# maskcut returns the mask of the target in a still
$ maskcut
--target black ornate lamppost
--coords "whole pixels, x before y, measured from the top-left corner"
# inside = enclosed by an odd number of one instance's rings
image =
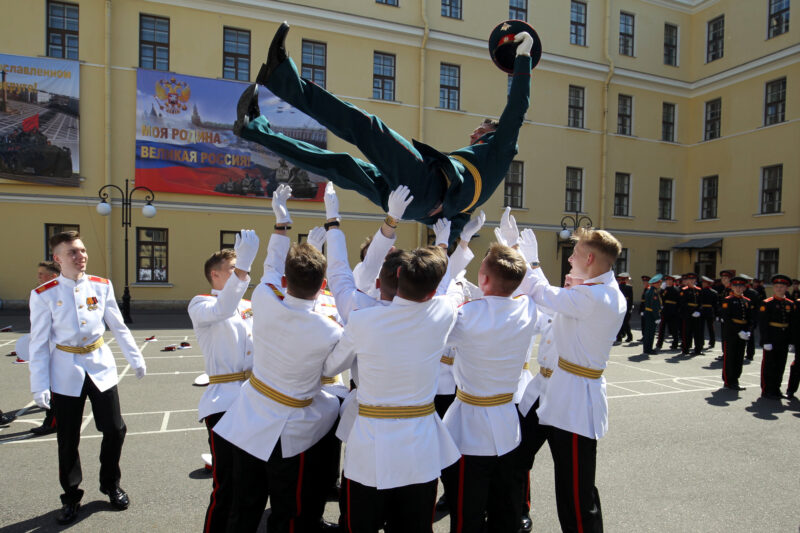
[[[593,223],[591,219],[588,215],[583,215],[577,210],[574,215],[565,215],[560,221],[561,229],[558,233],[557,244],[557,251],[572,235],[577,230],[582,227],[588,229],[593,228]],[[568,227],[568,222],[572,227]]]
[[[155,216],[156,212],[156,208],[151,204],[154,199],[154,194],[152,190],[143,186],[136,186],[129,189],[129,180],[126,178],[124,192],[122,188],[114,184],[109,184],[105,185],[99,189],[98,194],[101,201],[97,204],[96,208],[99,214],[103,216],[110,215],[112,208],[108,201],[110,196],[106,189],[111,188],[115,189],[121,194],[122,208],[122,225],[125,230],[125,284],[122,302],[121,310],[125,323],[132,323],[130,311],[129,268],[129,249],[128,230],[131,226],[132,214],[132,197],[134,192],[138,190],[146,191],[144,199],[146,203],[142,209],[142,215],[147,218],[151,218]]]

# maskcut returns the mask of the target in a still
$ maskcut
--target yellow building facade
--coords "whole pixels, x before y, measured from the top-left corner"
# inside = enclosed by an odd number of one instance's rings
[[[471,245],[479,257],[491,241],[505,205],[511,205],[520,227],[533,227],[539,240],[541,265],[556,283],[570,248],[559,236],[563,224],[571,230],[577,217],[616,234],[626,251],[617,268],[631,272],[638,290],[638,275],[696,270],[712,276],[724,267],[755,276],[777,272],[800,277],[800,36],[789,16],[790,3],[772,0],[485,0],[356,0],[291,2],[228,0],[74,0],[70,2],[0,0],[2,44],[0,54],[34,57],[65,56],[52,48],[53,16],[77,16],[77,60],[80,66],[80,183],[71,187],[0,178],[0,215],[13,258],[0,272],[0,298],[8,306],[23,306],[35,281],[35,265],[46,257],[46,231],[78,225],[90,255],[89,272],[111,278],[120,297],[125,279],[125,249],[119,193],[113,193],[110,217],[97,214],[98,190],[108,183],[123,187],[135,174],[137,70],[143,66],[143,20],[166,20],[168,71],[218,80],[224,78],[225,37],[231,28],[249,37],[247,80],[254,80],[278,24],[285,19],[293,26],[286,43],[290,54],[301,67],[303,42],[321,44],[326,89],[376,115],[401,134],[447,151],[467,145],[469,134],[484,117],[498,117],[504,107],[508,80],[490,61],[486,41],[493,25],[514,15],[527,18],[540,35],[545,53],[533,76],[531,105],[519,136],[519,152],[506,183],[483,205],[488,223]],[[254,227],[262,238],[261,262],[273,223],[268,199],[155,192],[156,217],[142,217],[143,193],[134,193],[128,263],[134,307],[184,305],[195,294],[208,290],[202,271],[203,260],[220,247],[224,232]],[[384,214],[356,193],[340,191],[341,210],[352,263],[357,260],[359,242],[376,230]],[[319,202],[290,201],[294,240],[324,222],[324,205]],[[159,239],[164,279],[137,279],[140,252]],[[394,58],[393,93],[386,100],[374,95],[376,53]],[[427,242],[428,229],[408,221],[399,228],[398,247],[413,247]],[[327,149],[358,154],[356,149],[329,133]],[[457,93],[457,104],[441,100],[442,82]],[[456,66],[457,86],[442,78]]]

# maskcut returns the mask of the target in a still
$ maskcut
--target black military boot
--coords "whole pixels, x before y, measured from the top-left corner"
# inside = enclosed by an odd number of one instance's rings
[[[264,85],[274,71],[287,57],[285,46],[285,39],[290,27],[287,22],[284,21],[277,30],[269,48],[266,62],[261,67],[256,79],[256,83]]]
[[[245,89],[237,104],[237,118],[233,126],[233,131],[235,135],[240,136],[243,128],[247,126],[249,122],[261,115],[258,103],[258,84],[252,84]]]

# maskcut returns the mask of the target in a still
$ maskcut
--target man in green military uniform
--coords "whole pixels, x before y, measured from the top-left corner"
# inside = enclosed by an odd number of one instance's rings
[[[642,320],[643,338],[643,346],[645,354],[657,354],[653,347],[657,323],[660,321],[661,307],[661,300],[658,288],[662,279],[662,274],[657,274],[648,280],[649,286],[645,293],[644,299]]]
[[[300,77],[293,61],[287,57],[284,42],[290,26],[283,22],[273,39],[267,58],[254,83],[243,94],[239,101],[234,132],[244,139],[259,143],[297,166],[326,177],[339,187],[357,191],[386,211],[388,194],[402,184],[408,186],[414,199],[403,216],[429,225],[443,217],[451,220],[451,236],[458,236],[474,209],[484,203],[503,180],[517,150],[516,141],[529,103],[533,37],[527,32],[518,32],[513,39],[518,44],[507,104],[499,121],[486,120],[472,133],[470,145],[445,155],[420,141],[410,142],[384,124],[379,118],[337,98],[314,83]],[[316,120],[340,138],[356,145],[370,162],[361,160],[344,153],[334,153],[272,131],[269,121],[258,110],[257,85],[263,84],[274,94]]]

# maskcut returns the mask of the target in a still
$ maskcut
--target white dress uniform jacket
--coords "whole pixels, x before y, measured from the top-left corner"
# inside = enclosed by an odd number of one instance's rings
[[[210,376],[234,373],[251,370],[253,365],[252,313],[251,301],[241,299],[249,284],[249,276],[243,282],[233,273],[221,291],[213,288],[210,295],[197,295],[190,302],[188,309],[198,343],[204,355],[206,373]],[[243,381],[209,384],[199,402],[198,417],[201,421],[209,415],[226,411],[238,395]]]
[[[375,281],[383,264],[385,258],[396,241],[396,237],[392,238],[385,237],[379,228],[372,240],[368,248],[363,261],[357,264],[354,268],[352,272],[355,279],[356,287],[363,292],[377,299],[381,296],[376,286]]]
[[[31,338],[29,347],[31,391],[35,393],[49,389],[58,394],[79,397],[87,374],[101,392],[109,389],[118,383],[117,369],[111,349],[105,344],[90,353],[75,354],[59,350],[56,345],[75,347],[87,346],[103,336],[107,325],[112,332],[124,356],[134,369],[144,366],[145,361],[130,332],[125,325],[115,299],[111,282],[103,278],[84,274],[79,280],[74,281],[61,275],[33,290],[30,297]]]
[[[540,369],[533,376],[528,368],[523,371],[523,375],[520,380],[519,387],[515,396],[515,402],[519,404],[519,409],[522,414],[526,415],[539,397],[543,395],[550,380],[541,373],[541,369],[552,371],[558,363],[558,352],[555,345],[552,332],[552,315],[548,314],[548,310],[540,306],[539,324],[538,328],[541,332],[540,340],[537,355],[537,362]]]
[[[621,325],[626,311],[626,302],[618,287],[612,270],[600,276],[587,280],[583,284],[568,289],[553,287],[537,278],[529,292],[537,304],[550,308],[555,312],[552,325],[552,332],[559,357],[578,365],[598,370],[606,369],[612,344]],[[578,376],[559,368],[556,360],[550,380],[540,402],[537,412],[541,424],[549,425],[597,440],[606,434],[608,427],[608,411],[605,376],[595,379]]]
[[[330,430],[336,418],[340,403],[335,397],[323,391],[320,384],[323,364],[342,334],[342,327],[329,317],[314,310],[315,301],[299,299],[287,294],[281,299],[267,283],[279,288],[284,269],[284,262],[275,261],[275,257],[285,257],[290,245],[289,237],[273,234],[269,243],[264,276],[252,295],[253,315],[254,362],[253,373],[256,378],[281,393],[300,400],[313,399],[311,405],[300,408],[290,407],[262,395],[248,381],[242,386],[240,394],[215,427],[216,432],[231,443],[264,461],[268,460],[279,438],[283,457],[292,457],[310,448]]]
[[[513,297],[486,296],[466,303],[459,308],[458,319],[448,339],[448,345],[458,348],[453,368],[457,388],[468,394],[481,397],[515,393],[517,389],[521,369],[527,360],[531,344],[536,331],[538,313],[535,303],[527,296]],[[497,406],[477,406],[465,403],[457,397],[445,415],[444,422],[462,454],[478,456],[501,456],[514,449],[520,443],[520,431],[516,407],[513,401]]]
[[[432,403],[437,389],[438,367],[446,339],[456,320],[456,308],[448,297],[437,297],[422,303],[410,301],[397,296],[389,306],[378,306],[352,312],[340,343],[325,365],[325,373],[335,373],[350,367],[354,358],[358,357],[360,382],[356,391],[359,404],[374,406],[418,406]],[[396,419],[382,419],[357,416],[348,435],[344,466],[345,476],[364,485],[384,489],[428,482],[440,476],[441,470],[456,461],[461,454],[438,416],[434,413],[423,417]]]

